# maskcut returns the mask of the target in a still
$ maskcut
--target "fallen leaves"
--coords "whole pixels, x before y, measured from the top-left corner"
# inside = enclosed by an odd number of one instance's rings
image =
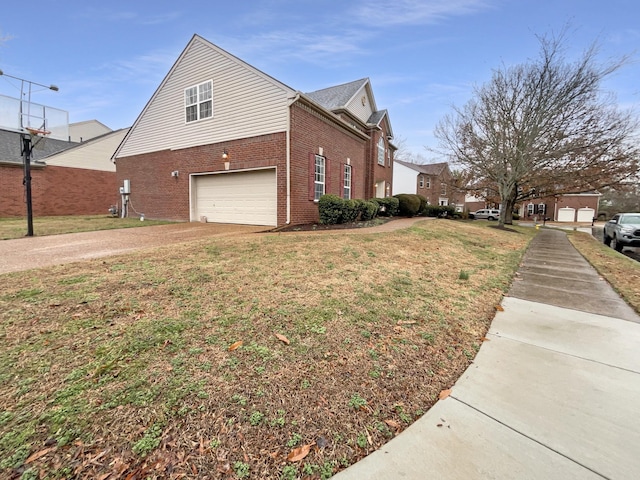
[[[237,349],[238,348],[243,345],[243,341],[236,341],[236,342],[229,346],[228,351],[233,351]]]
[[[439,394],[439,400],[443,400],[445,399],[451,394],[452,390],[453,389],[445,389],[447,390],[442,390]]]
[[[495,308],[498,311],[503,312],[504,310],[504,308],[500,305],[496,305]]]
[[[315,445],[315,441],[314,443],[307,444],[293,449],[287,456],[287,460],[291,462],[296,462],[301,460],[305,458],[309,454],[311,447]]]
[[[278,339],[279,340],[285,344],[288,345],[290,344],[290,340],[285,336],[281,334],[277,333],[275,333],[275,335]]]
[[[28,464],[42,457],[48,453],[57,449],[57,447],[53,446],[40,451],[35,453],[31,455],[26,459],[24,463]]]

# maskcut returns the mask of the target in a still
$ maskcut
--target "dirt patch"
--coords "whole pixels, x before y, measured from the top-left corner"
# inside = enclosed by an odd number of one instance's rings
[[[291,225],[274,229],[273,232],[303,232],[316,231],[345,230],[364,229],[383,225],[398,219],[398,217],[391,218],[387,217],[379,217],[370,221],[364,221],[326,225],[317,223],[307,224]]]

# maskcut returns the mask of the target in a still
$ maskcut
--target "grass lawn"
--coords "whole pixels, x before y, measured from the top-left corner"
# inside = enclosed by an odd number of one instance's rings
[[[33,217],[33,232],[35,236],[40,236],[89,231],[146,226],[164,224],[172,222],[148,220],[142,222],[137,218],[128,218],[122,219],[113,217],[106,215],[96,215],[92,216],[69,216]],[[0,219],[0,240],[20,238],[26,236],[27,230],[27,222],[26,217],[22,218],[9,218],[5,217]]]
[[[251,478],[269,479],[326,478],[370,453],[403,430],[434,404],[440,391],[452,386],[474,357],[535,229],[515,227],[513,232],[488,227],[488,222],[458,222],[442,220],[422,222],[409,229],[390,233],[290,233],[218,238],[63,266],[0,276],[0,476],[22,478]],[[587,257],[601,245],[571,235]],[[605,261],[635,269],[635,265],[620,254]]]
[[[626,301],[640,315],[640,262],[626,257],[596,240],[589,234],[577,232],[570,232],[569,239],[576,249],[584,256],[603,278],[607,280],[611,285]]]

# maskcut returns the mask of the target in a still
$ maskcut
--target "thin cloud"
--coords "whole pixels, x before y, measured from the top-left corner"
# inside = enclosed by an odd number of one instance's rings
[[[148,84],[148,83],[157,84],[169,70],[175,61],[177,56],[175,52],[163,51],[157,51],[131,58],[119,60],[112,63],[102,65],[100,68],[101,72],[106,70],[111,72],[110,77],[117,81],[135,81],[139,83]]]
[[[472,14],[490,7],[489,3],[485,0],[398,0],[393,2],[379,1],[370,1],[354,8],[353,11],[361,23],[377,27],[389,27],[405,25],[420,25],[437,23],[448,17]]]
[[[356,55],[363,55],[368,54],[367,50],[362,48],[363,39],[360,32],[343,32],[339,35],[317,35],[311,36],[306,32],[291,30],[279,30],[247,38],[232,40],[226,38],[227,49],[237,56],[248,60],[255,58],[252,62],[259,63],[288,63],[293,59],[314,64],[322,64],[325,68],[329,59],[334,65],[346,61]]]
[[[140,13],[132,10],[115,10],[107,8],[88,8],[77,14],[77,17],[84,19],[98,19],[102,21],[106,21],[118,23],[132,23],[140,25],[158,25],[171,22],[182,16],[181,12],[174,11],[163,13],[159,12],[155,12],[149,15]]]

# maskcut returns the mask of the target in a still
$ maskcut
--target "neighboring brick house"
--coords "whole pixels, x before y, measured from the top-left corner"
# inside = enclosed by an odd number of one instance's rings
[[[201,221],[277,226],[318,222],[318,198],[325,193],[335,194],[345,198],[367,198],[390,195],[393,176],[393,135],[387,111],[377,109],[369,79],[364,79],[306,94],[290,88],[195,34],[159,86],[114,154],[119,185],[130,185],[129,202],[134,209],[148,218],[184,221]]]
[[[417,164],[396,160],[394,162],[393,193],[394,195],[402,193],[419,194],[426,198],[430,205],[451,206],[455,206],[460,210],[464,203],[464,194],[459,192],[451,186],[452,175],[447,162],[436,163],[432,164]]]
[[[31,173],[33,216],[87,215],[107,214],[110,206],[118,202],[115,166],[110,158],[127,130],[122,130],[80,143],[51,139],[47,139],[43,149],[34,148],[32,152]],[[21,150],[21,134],[16,132],[0,130],[0,216],[27,216],[25,189],[23,184],[24,176],[24,165]]]
[[[578,194],[567,194],[545,197],[531,199],[521,203],[519,212],[521,220],[542,221],[546,218],[550,221],[563,222],[589,222],[598,217],[598,207],[601,194],[597,192],[587,192]]]

